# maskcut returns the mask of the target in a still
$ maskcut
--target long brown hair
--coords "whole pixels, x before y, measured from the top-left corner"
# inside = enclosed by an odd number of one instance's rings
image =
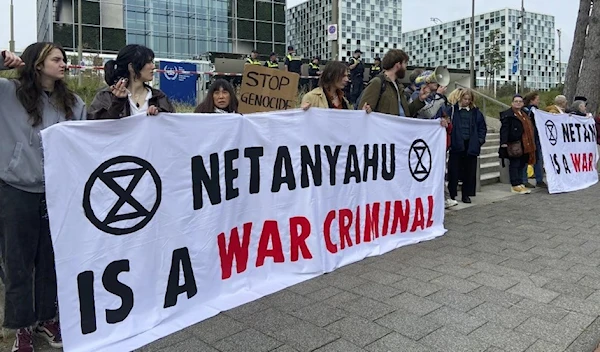
[[[39,125],[43,119],[42,115],[40,98],[44,92],[41,83],[41,72],[36,68],[42,65],[53,49],[59,49],[62,53],[64,62],[67,62],[65,50],[57,44],[46,42],[38,42],[27,47],[21,56],[21,60],[26,64],[18,69],[18,79],[19,84],[16,90],[16,96],[30,116],[33,126]],[[73,108],[76,102],[75,94],[68,88],[64,80],[56,80],[51,98],[54,105],[64,113],[67,120],[73,118]]]
[[[325,66],[319,79],[319,87],[325,91],[331,86],[342,80],[347,73],[348,67],[343,63],[339,61],[329,61]]]

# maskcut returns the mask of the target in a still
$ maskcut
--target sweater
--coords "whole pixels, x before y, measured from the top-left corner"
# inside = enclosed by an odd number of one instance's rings
[[[35,193],[45,193],[43,165],[43,155],[40,131],[55,124],[66,120],[64,113],[55,108],[51,100],[47,94],[42,94],[40,101],[42,112],[42,122],[36,126],[32,126],[31,118],[17,97],[16,92],[19,81],[0,78],[0,179],[9,185],[26,192]],[[73,120],[84,120],[86,115],[86,108],[84,102],[76,95],[76,102],[73,108]],[[7,70],[1,55],[0,56],[0,70]]]

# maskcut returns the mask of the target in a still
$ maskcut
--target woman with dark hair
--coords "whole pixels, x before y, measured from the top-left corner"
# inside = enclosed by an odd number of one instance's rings
[[[45,191],[40,130],[66,120],[84,120],[86,115],[84,102],[69,89],[64,81],[67,66],[65,51],[54,43],[36,43],[27,47],[20,58],[8,51],[3,51],[0,60],[0,70],[17,68],[17,79],[11,80],[0,78],[0,240],[1,262],[4,273],[5,295],[3,328],[16,330],[16,338],[12,348],[13,352],[33,351],[33,333],[45,339],[52,347],[61,348],[62,342],[56,308],[57,291],[54,259],[45,200]]]
[[[344,96],[344,90],[349,81],[348,74],[348,68],[344,63],[337,61],[329,61],[323,70],[319,79],[319,87],[305,94],[302,100],[302,109],[306,110],[312,107],[338,109],[349,109],[349,102]],[[366,102],[362,108],[369,113],[372,110]]]
[[[202,103],[197,106],[194,112],[197,113],[238,113],[238,101],[233,86],[227,81],[223,79],[218,79],[212,83]]]
[[[534,165],[536,156],[536,149],[534,133],[534,126],[531,120],[523,109],[524,102],[522,95],[515,95],[512,101],[511,108],[500,113],[501,126],[500,131],[500,142],[499,155],[500,159],[509,159],[509,173],[511,185],[511,192],[519,194],[529,194],[532,190],[527,189],[523,183],[523,173],[528,164]]]
[[[97,93],[88,111],[88,119],[92,120],[103,119],[117,119],[146,112],[149,115],[156,115],[160,112],[174,113],[175,109],[166,95],[161,91],[150,87],[147,82],[152,81],[155,67],[154,60],[154,51],[144,46],[133,44],[126,46],[119,51],[116,60],[109,60],[104,67],[106,83],[108,87]]]

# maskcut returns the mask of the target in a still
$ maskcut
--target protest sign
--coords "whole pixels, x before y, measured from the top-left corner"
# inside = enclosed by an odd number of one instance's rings
[[[291,109],[296,107],[297,100],[299,75],[295,73],[289,72],[282,70],[247,64],[244,69],[242,81],[239,105],[238,109],[240,113],[247,113],[262,112]]]
[[[537,109],[533,111],[542,149],[543,159],[548,185],[549,193],[556,193],[567,192],[584,189],[598,183],[598,172],[596,168],[598,157],[596,143],[597,134],[594,119],[588,117],[569,114],[553,114]]]
[[[305,112],[297,110],[244,115],[230,114],[163,114],[153,117],[139,115],[118,120],[65,122],[43,130],[47,201],[57,271],[59,306],[65,351],[129,351],[232,308],[370,256],[383,254],[396,248],[444,235],[444,205],[443,188],[445,153],[445,130],[435,121],[412,119],[359,111],[341,111],[312,108]]]

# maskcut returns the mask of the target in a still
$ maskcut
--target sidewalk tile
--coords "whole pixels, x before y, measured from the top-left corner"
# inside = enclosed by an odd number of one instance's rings
[[[486,323],[486,320],[454,309],[449,307],[442,307],[423,317],[423,318],[437,323],[450,328],[458,332],[466,335]]]
[[[524,314],[538,318],[552,323],[556,323],[562,320],[569,312],[562,308],[557,307],[551,304],[544,304],[528,299],[522,299],[512,307],[509,309],[515,312]]]
[[[343,307],[344,310],[351,313],[356,314],[368,320],[375,320],[388,314],[396,310],[396,307],[391,306],[381,302],[371,299],[367,297],[361,297],[347,302],[346,302]]]
[[[404,277],[396,274],[383,271],[370,271],[370,272],[360,275],[361,278],[374,282],[385,285],[390,285],[396,282],[401,281]]]
[[[541,288],[535,286],[534,284],[522,282],[507,290],[508,293],[512,293],[544,303],[549,303],[554,299],[559,296],[559,293]]]
[[[469,293],[468,296],[478,299],[482,301],[489,302],[499,305],[505,308],[509,308],[515,305],[520,301],[525,299],[521,296],[509,293],[487,286],[483,286]]]
[[[503,349],[509,352],[520,352],[524,351],[538,339],[530,334],[515,332],[492,323],[489,323],[472,332],[469,336],[486,342],[492,345]]]
[[[372,352],[435,352],[427,347],[423,345],[396,332],[393,332],[365,347],[367,351]],[[346,352],[346,350],[341,350],[341,349],[337,351],[341,351]]]
[[[406,278],[402,280],[392,284],[392,286],[421,297],[425,297],[442,289],[444,287],[437,285],[428,282],[422,281],[412,278]]]
[[[596,291],[595,289],[584,286],[579,285],[558,280],[554,280],[543,286],[543,288],[566,295],[571,296],[582,299],[586,299],[588,297]]]
[[[448,289],[443,289],[427,297],[427,298],[438,303],[442,305],[448,306],[463,312],[466,312],[470,310],[483,303],[484,301],[480,299],[473,297],[468,294],[461,293]]]
[[[561,347],[557,345],[540,339],[541,340],[538,340],[525,351],[527,352],[564,352],[564,348]]]
[[[343,339],[339,339],[326,345],[314,351],[315,352],[364,352],[368,351],[364,349]]]
[[[472,291],[476,289],[482,285],[469,281],[450,275],[445,275],[443,276],[429,281],[434,284],[440,285],[461,293],[467,293]]]
[[[441,305],[431,300],[417,296],[407,292],[391,298],[385,301],[386,304],[396,307],[404,309],[408,311],[417,315],[422,316],[427,314],[434,310],[442,306]]]
[[[470,352],[484,352],[490,345],[490,344],[459,333],[447,328],[440,328],[423,338],[419,342],[432,347],[434,351]]]
[[[223,351],[238,352],[268,352],[282,345],[282,343],[264,334],[253,329],[247,329],[217,342],[213,345],[218,349]]]
[[[327,326],[326,329],[331,332],[339,335],[350,342],[359,346],[363,347],[377,340],[391,332],[392,331],[387,328],[362,318],[354,317],[346,317]]]
[[[184,352],[219,352],[218,350],[195,338],[190,338],[192,339],[185,340],[175,344],[156,351],[165,352],[171,351]]]
[[[503,291],[508,289],[516,285],[518,281],[508,278],[488,273],[484,272],[480,272],[468,278],[468,280],[475,282],[479,284],[495,288]]]
[[[279,341],[283,342],[297,350],[303,352],[310,352],[331,342],[340,338],[339,334],[328,331],[306,322],[300,322],[299,324],[276,331],[273,335]]]
[[[514,329],[530,317],[528,315],[513,311],[496,304],[490,302],[486,302],[468,312],[469,314],[491,322],[493,322],[509,329]]]
[[[372,282],[369,282],[353,288],[348,291],[366,297],[381,301],[384,301],[403,292],[397,288],[376,283]]]
[[[422,318],[416,315],[403,310],[399,310],[375,321],[378,324],[395,331],[415,341],[420,339],[442,326],[442,325],[436,322]]]
[[[201,322],[186,329],[190,333],[202,340],[208,343],[212,343],[229,336],[249,328],[246,325],[224,314],[220,314],[212,318]]]
[[[298,318],[311,323],[317,326],[323,327],[343,318],[349,314],[338,308],[320,302],[299,309],[293,312],[288,313],[291,315]]]

